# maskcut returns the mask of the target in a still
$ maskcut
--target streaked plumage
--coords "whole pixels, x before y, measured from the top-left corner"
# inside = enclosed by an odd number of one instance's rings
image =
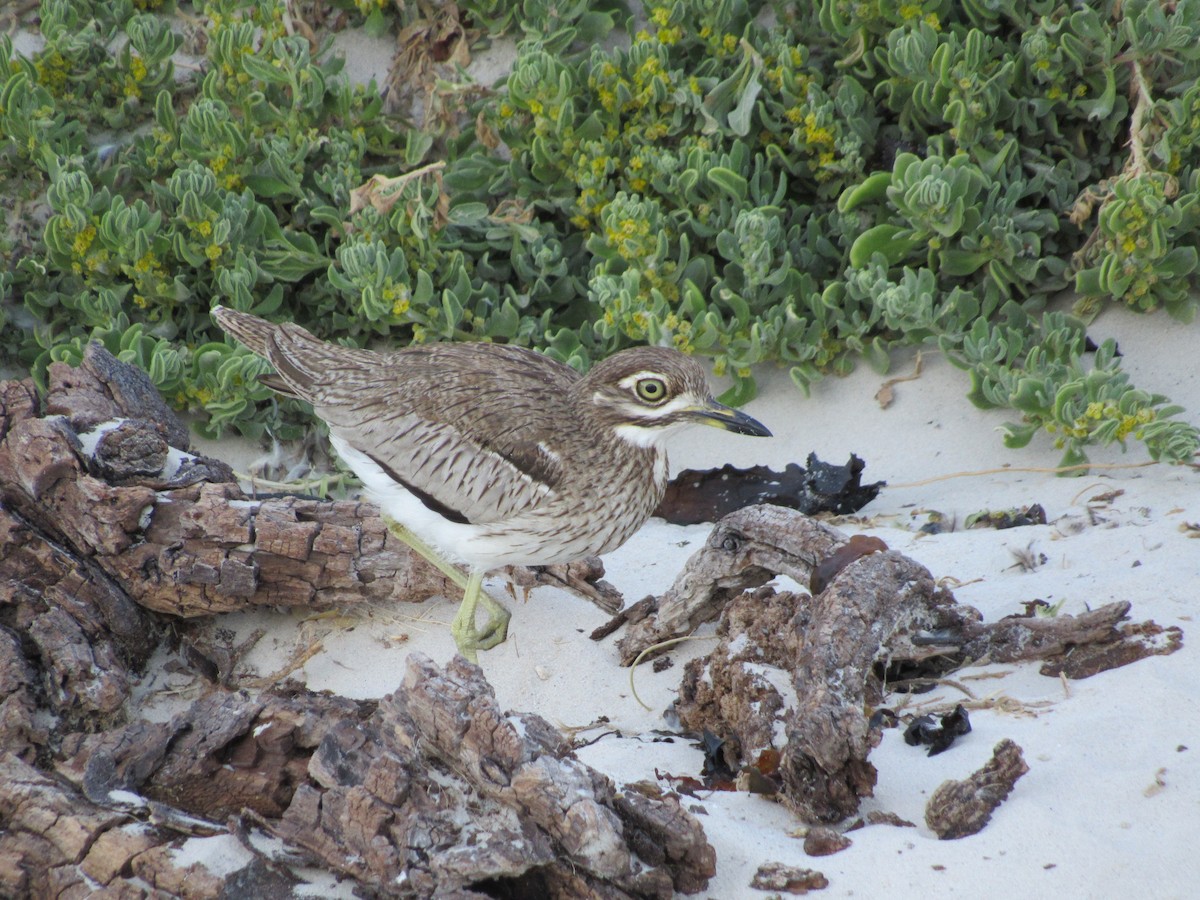
[[[332,445],[359,477],[383,512],[449,557],[481,571],[508,564],[539,565],[563,563],[611,551],[626,541],[647,519],[662,498],[668,475],[661,439],[672,427],[702,422],[749,434],[769,434],[757,421],[713,402],[700,364],[672,349],[645,347],[624,351],[598,363],[585,375],[528,349],[491,343],[434,344],[381,353],[323,343],[296,324],[272,324],[251,315],[219,307],[212,313],[222,328],[274,366],[278,374],[263,379],[276,390],[307,400],[329,426]]]

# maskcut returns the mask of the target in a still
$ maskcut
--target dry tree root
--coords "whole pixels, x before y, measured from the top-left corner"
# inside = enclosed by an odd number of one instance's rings
[[[753,766],[765,751],[778,751],[777,798],[808,822],[838,823],[856,812],[861,798],[872,794],[877,774],[867,757],[880,738],[863,711],[879,704],[898,674],[927,673],[934,678],[973,659],[1003,662],[1036,659],[1065,660],[1065,673],[1091,674],[1096,659],[1120,663],[1178,648],[1181,634],[1149,623],[1119,628],[1131,605],[1120,601],[1077,616],[1039,617],[1031,613],[985,624],[977,610],[958,603],[921,565],[871,539],[852,538],[788,509],[760,506],[743,509],[722,519],[664,596],[637,604],[619,648],[626,665],[653,644],[688,633],[702,622],[719,618],[714,652],[687,664],[675,709],[685,729],[710,732],[724,739],[723,751],[733,768]],[[811,592],[779,592],[765,584],[778,573],[811,587]]]

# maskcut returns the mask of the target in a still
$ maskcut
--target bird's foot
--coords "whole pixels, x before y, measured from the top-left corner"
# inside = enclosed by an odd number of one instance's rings
[[[488,619],[482,628],[477,628],[475,622],[475,605],[463,603],[451,624],[450,630],[459,651],[470,662],[477,662],[477,651],[490,649],[506,640],[509,621],[511,617],[510,611],[492,598],[485,592],[481,592],[479,599],[487,611]]]

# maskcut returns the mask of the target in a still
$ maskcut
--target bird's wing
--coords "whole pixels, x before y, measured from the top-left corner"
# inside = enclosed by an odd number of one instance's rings
[[[282,325],[268,342],[266,355],[290,390],[309,401],[336,436],[372,461],[432,509],[453,520],[481,524],[506,519],[543,502],[554,493],[564,474],[554,436],[571,423],[567,389],[576,376],[571,369],[520,348],[475,344],[430,345],[387,354],[338,347],[319,341],[297,326]]]

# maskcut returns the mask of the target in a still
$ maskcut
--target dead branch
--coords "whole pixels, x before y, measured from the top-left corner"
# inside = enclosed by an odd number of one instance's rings
[[[706,657],[691,661],[685,671],[676,710],[685,728],[710,731],[724,739],[734,766],[751,766],[764,750],[779,750],[778,798],[808,821],[837,822],[854,813],[861,798],[871,794],[877,773],[867,759],[880,734],[869,727],[864,710],[881,702],[893,672],[926,672],[933,678],[970,661],[1012,662],[1029,659],[1079,659],[1079,665],[1062,671],[1091,674],[1098,660],[1119,663],[1178,648],[1181,636],[1148,624],[1118,628],[1130,606],[1120,601],[1078,616],[1040,617],[1029,613],[985,624],[976,609],[957,603],[950,592],[937,588],[927,569],[872,542],[854,542],[835,530],[786,509],[759,506],[725,517],[661,600],[644,601],[619,648],[626,663],[654,642],[688,632],[698,623],[720,615],[717,647]],[[812,593],[777,592],[765,584],[778,573],[813,586]]]

